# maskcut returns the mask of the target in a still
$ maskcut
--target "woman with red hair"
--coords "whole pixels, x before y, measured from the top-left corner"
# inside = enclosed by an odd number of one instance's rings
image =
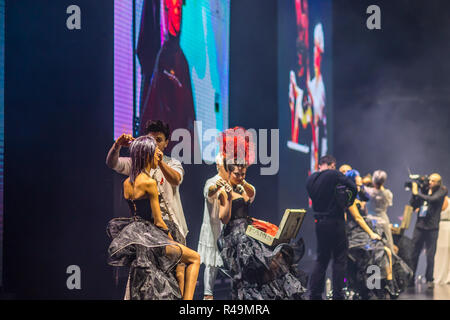
[[[237,127],[225,131],[221,136],[221,149],[224,160],[224,166],[228,176],[227,183],[219,192],[219,217],[224,226],[218,240],[218,246],[224,266],[222,270],[232,278],[232,292],[231,296],[233,300],[263,300],[286,299],[301,299],[305,289],[300,280],[298,271],[294,265],[294,252],[293,247],[287,244],[280,245],[273,249],[253,238],[246,235],[247,226],[253,223],[253,219],[249,215],[249,208],[255,196],[255,188],[245,180],[247,169],[255,160],[254,144],[251,133],[242,128]]]

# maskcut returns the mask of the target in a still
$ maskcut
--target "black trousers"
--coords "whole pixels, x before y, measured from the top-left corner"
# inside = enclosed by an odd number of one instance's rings
[[[412,251],[411,256],[412,268],[415,276],[416,271],[420,254],[424,246],[426,251],[426,258],[427,264],[425,278],[426,276],[426,281],[431,282],[433,281],[434,263],[434,259],[436,251],[438,232],[440,230],[426,230],[415,227],[412,240]]]
[[[344,219],[338,219],[327,218],[323,219],[316,219],[317,253],[317,257],[310,280],[310,285],[311,299],[322,299],[322,294],[324,290],[326,271],[331,258],[333,258],[332,272],[333,282],[333,299],[343,299],[344,297],[342,290],[344,286],[344,279],[347,267],[348,251],[348,239],[347,239],[345,223]]]

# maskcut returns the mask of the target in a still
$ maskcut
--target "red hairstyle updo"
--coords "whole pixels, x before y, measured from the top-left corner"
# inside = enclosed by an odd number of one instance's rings
[[[219,135],[220,151],[223,157],[224,161],[224,166],[227,171],[229,171],[229,166],[243,166],[247,167],[255,162],[255,146],[253,133],[241,127],[235,127],[226,130]]]

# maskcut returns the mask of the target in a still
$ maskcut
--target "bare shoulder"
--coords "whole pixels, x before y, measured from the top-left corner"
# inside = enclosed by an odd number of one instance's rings
[[[130,178],[128,177],[123,183],[124,187],[127,186],[131,186]]]
[[[152,193],[156,190],[157,182],[152,178],[147,175],[142,173],[136,177],[135,186],[135,188],[142,191],[146,193]]]
[[[127,178],[123,183],[123,189],[124,197],[128,199],[133,193],[133,186],[130,181],[130,178]]]

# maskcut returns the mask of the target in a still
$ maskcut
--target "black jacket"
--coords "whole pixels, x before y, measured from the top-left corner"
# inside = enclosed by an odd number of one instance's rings
[[[336,187],[340,184],[346,186],[352,193],[352,199],[349,201],[352,203],[356,197],[357,191],[357,186],[351,179],[345,176],[340,172],[336,170],[323,170],[325,171],[316,172],[308,177],[306,186],[309,196],[313,203],[313,210],[317,213],[325,214],[339,218],[344,218],[344,209],[338,205],[336,197]]]
[[[417,217],[416,228],[427,230],[435,230],[439,228],[440,216],[442,209],[443,203],[448,192],[447,188],[444,186],[440,186],[439,188],[433,191],[431,195],[425,195],[420,192],[417,195],[417,197],[427,202],[428,206],[428,211],[425,217]]]

